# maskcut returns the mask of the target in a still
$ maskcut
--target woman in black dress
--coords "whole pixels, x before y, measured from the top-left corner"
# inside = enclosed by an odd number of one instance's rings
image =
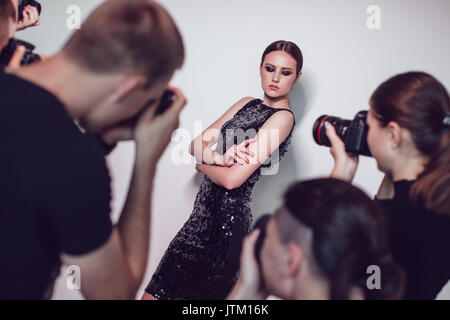
[[[239,261],[242,243],[245,236],[251,231],[252,215],[250,207],[252,188],[265,170],[271,171],[288,149],[296,119],[289,106],[288,96],[295,83],[300,79],[303,60],[301,51],[293,42],[278,41],[271,44],[263,53],[260,69],[264,100],[252,98],[243,98],[235,104],[191,143],[191,153],[198,161],[197,170],[203,172],[205,176],[195,200],[193,211],[189,219],[171,242],[145,291],[143,299],[225,299],[233,288],[239,276]],[[215,152],[210,148],[217,142]]]
[[[409,72],[394,76],[383,83],[376,89],[370,100],[370,108],[367,120],[369,128],[367,142],[380,170],[386,174],[376,198],[387,210],[390,228],[389,235],[394,258],[405,268],[407,278],[405,299],[434,299],[450,278],[450,99],[446,88],[432,76],[421,72]],[[335,166],[331,176],[349,181],[353,179],[358,163],[357,158],[347,154],[343,143],[338,137],[332,126],[328,125],[327,134],[332,144],[331,151],[335,159]]]

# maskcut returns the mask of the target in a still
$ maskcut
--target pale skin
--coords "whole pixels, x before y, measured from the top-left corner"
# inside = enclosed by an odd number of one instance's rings
[[[229,120],[248,102],[254,99],[253,97],[245,97],[234,104],[217,120],[192,141],[190,147],[190,152],[200,164],[195,165],[197,170],[204,173],[216,184],[230,190],[237,188],[244,183],[288,136],[294,123],[293,115],[289,112],[278,111],[268,119],[254,138],[244,141],[240,145],[230,148],[224,156],[215,153],[210,147],[219,139],[220,130],[224,123]],[[297,61],[289,54],[282,51],[273,51],[266,56],[260,69],[262,87],[264,92],[264,103],[272,107],[290,109],[288,95],[303,73],[296,73]],[[265,135],[264,132],[271,132],[271,130],[277,130],[279,143],[275,144],[270,142],[270,135]],[[145,292],[142,297],[143,300],[157,300],[153,296]],[[270,85],[275,85],[279,89],[271,90]],[[206,162],[212,164],[202,164]]]
[[[151,223],[151,196],[153,189],[153,182],[158,160],[170,141],[172,132],[179,126],[179,115],[187,101],[180,90],[171,87],[176,96],[175,102],[163,115],[155,117],[154,112],[162,93],[167,87],[173,73],[158,81],[150,88],[145,87],[147,81],[146,77],[136,74],[123,74],[119,72],[104,74],[81,69],[61,52],[42,62],[8,71],[41,87],[54,94],[64,105],[69,115],[76,120],[90,133],[100,135],[107,143],[112,144],[119,141],[134,140],[136,147],[135,161],[132,178],[127,198],[118,223],[114,227],[112,233],[106,243],[92,252],[79,256],[61,255],[61,259],[65,265],[78,265],[81,269],[81,291],[86,299],[135,299],[137,290],[143,278],[146,267],[148,255]],[[147,101],[154,101],[140,117],[135,127],[118,127],[117,124],[132,117],[140,111]]]
[[[367,123],[369,128],[367,141],[372,154],[377,162],[378,169],[383,172],[385,176],[381,184],[377,194],[377,199],[392,199],[394,196],[394,189],[393,182],[401,180],[415,180],[423,172],[428,161],[428,157],[420,153],[417,149],[411,137],[411,133],[394,121],[389,122],[386,127],[382,127],[374,115],[374,111],[370,107],[367,119]],[[352,181],[356,172],[358,165],[358,158],[346,152],[344,143],[337,135],[333,126],[328,124],[326,133],[332,145],[330,150],[335,162],[334,167],[330,176],[339,179],[350,182]]]

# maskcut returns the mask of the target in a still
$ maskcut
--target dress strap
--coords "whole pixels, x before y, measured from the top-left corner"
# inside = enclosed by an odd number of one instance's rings
[[[290,112],[293,116],[294,120],[294,125],[292,126],[295,126],[296,122],[295,114],[290,110],[289,109],[281,108],[272,108],[276,111],[274,112],[282,111],[286,111]]]

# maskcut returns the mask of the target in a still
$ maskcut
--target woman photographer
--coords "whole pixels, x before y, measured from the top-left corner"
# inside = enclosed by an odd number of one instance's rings
[[[421,72],[409,72],[394,76],[380,85],[371,96],[367,123],[369,127],[367,142],[371,152],[377,163],[378,169],[385,173],[385,177],[381,185],[376,198],[388,211],[390,241],[395,259],[405,268],[407,279],[405,299],[434,299],[450,278],[450,115],[450,99],[446,88],[432,76]],[[331,177],[352,181],[358,165],[358,159],[345,151],[344,144],[331,124],[326,123],[328,137],[332,144],[331,153],[336,161]]]
[[[373,202],[364,192],[348,183],[335,179],[317,179],[293,183],[285,193],[282,204],[270,219],[265,228],[265,236],[260,253],[260,265],[258,266],[254,251],[259,231],[255,231],[245,240],[241,260],[242,273],[237,285],[229,298],[238,300],[249,299],[264,299],[270,294],[280,298],[292,300],[363,299],[395,299],[401,297],[404,281],[404,272],[393,260],[388,246],[385,220],[386,216],[379,205]],[[377,281],[372,282],[372,278],[377,274],[370,270],[375,266],[379,267],[381,274]]]

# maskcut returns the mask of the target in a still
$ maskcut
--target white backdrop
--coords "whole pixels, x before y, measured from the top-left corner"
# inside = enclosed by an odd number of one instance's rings
[[[446,0],[282,0],[272,1],[250,0],[161,0],[175,19],[184,37],[187,53],[185,65],[175,76],[173,83],[184,91],[189,101],[181,116],[180,127],[195,137],[194,122],[201,121],[203,129],[219,117],[232,103],[245,96],[262,97],[259,75],[260,56],[267,45],[276,40],[289,40],[298,44],[304,53],[303,77],[292,93],[291,106],[297,121],[290,150],[282,161],[280,171],[276,176],[264,176],[254,188],[252,209],[256,217],[275,208],[283,189],[294,180],[328,175],[333,164],[327,148],[317,146],[312,139],[311,130],[315,119],[324,113],[351,118],[361,109],[366,109],[369,97],[378,84],[397,73],[412,70],[422,70],[435,76],[450,88],[450,70],[448,61],[450,54],[450,1]],[[170,145],[159,163],[153,198],[153,220],[149,263],[146,277],[138,296],[142,293],[170,241],[191,213],[194,200],[202,177],[196,173],[193,163],[177,165],[171,160],[172,152],[183,146],[186,151],[191,140],[177,140]],[[41,26],[20,32],[16,36],[36,44],[38,52],[51,55],[60,48],[71,32],[66,25],[68,5],[79,5],[83,20],[101,0],[42,0],[43,7]],[[119,146],[108,159],[113,180],[113,213],[116,220],[122,207],[128,186],[133,160],[133,145],[129,143]],[[372,159],[363,158],[355,182],[371,195],[375,193],[381,178]],[[66,277],[63,273],[56,285],[54,299],[77,299],[82,297],[76,290],[69,290],[65,283]],[[369,5],[377,5],[381,10],[381,29],[371,31],[366,24],[370,15],[366,11]]]

